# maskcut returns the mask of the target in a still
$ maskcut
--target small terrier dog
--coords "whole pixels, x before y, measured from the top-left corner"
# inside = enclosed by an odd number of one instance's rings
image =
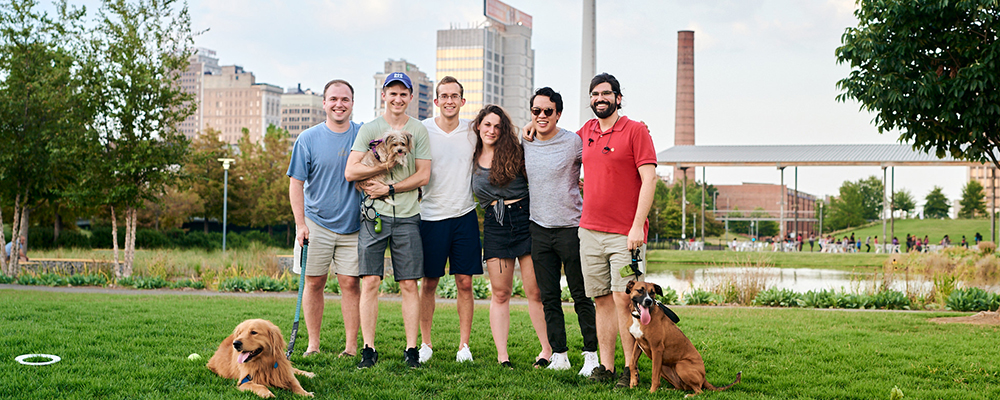
[[[392,129],[386,132],[382,138],[369,143],[370,151],[365,154],[361,161],[362,164],[371,167],[386,163],[391,161],[385,172],[356,183],[356,188],[360,191],[364,192],[363,188],[369,181],[378,181],[387,185],[396,183],[398,180],[389,179],[388,170],[398,165],[404,165],[407,161],[407,156],[412,150],[412,136],[409,132]],[[380,199],[391,205],[397,205],[390,197],[385,197]]]

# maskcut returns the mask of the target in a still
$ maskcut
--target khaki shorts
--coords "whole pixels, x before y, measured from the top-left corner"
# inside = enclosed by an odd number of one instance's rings
[[[581,270],[583,274],[585,290],[588,297],[599,297],[616,292],[624,292],[629,281],[634,280],[635,276],[622,277],[619,272],[621,268],[631,264],[631,254],[627,247],[627,235],[610,233],[580,228],[578,233],[580,240]],[[640,246],[640,270],[645,273],[646,244]],[[643,282],[646,275],[641,275],[638,280]]]
[[[358,251],[358,233],[346,234],[338,234],[317,224],[308,218],[305,218],[307,227],[310,232],[306,270],[306,276],[317,276],[328,275],[332,270],[336,275],[359,276]],[[293,272],[298,274],[301,266],[301,247],[296,239],[294,250]]]

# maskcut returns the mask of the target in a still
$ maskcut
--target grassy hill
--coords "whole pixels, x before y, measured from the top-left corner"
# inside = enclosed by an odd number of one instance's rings
[[[981,234],[984,240],[991,241],[991,223],[989,219],[946,219],[942,220],[926,219],[904,219],[895,221],[895,236],[903,243],[907,234],[914,235],[921,237],[927,235],[933,243],[938,243],[947,234],[950,238],[953,245],[959,244],[964,234],[971,245],[974,237],[977,232]],[[882,222],[876,222],[868,226],[843,230],[832,233],[838,237],[849,236],[854,233],[856,239],[864,240],[868,236],[883,238]],[[886,227],[887,235],[892,236],[890,224],[887,220]]]

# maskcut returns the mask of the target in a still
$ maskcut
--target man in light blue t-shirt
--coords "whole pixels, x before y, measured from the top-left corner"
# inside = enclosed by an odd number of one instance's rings
[[[357,354],[357,336],[360,324],[359,310],[360,288],[357,245],[360,226],[360,197],[353,184],[345,179],[344,173],[351,148],[362,125],[350,121],[353,109],[354,90],[348,82],[341,80],[332,80],[324,88],[323,107],[327,115],[325,122],[303,131],[295,141],[287,174],[290,178],[289,196],[297,227],[294,268],[299,274],[302,240],[309,239],[309,249],[306,262],[306,282],[303,294],[303,313],[309,339],[306,356],[319,353],[320,335],[324,305],[324,290],[330,269],[336,274],[342,295],[342,311],[345,329],[345,347],[340,356],[353,356]]]

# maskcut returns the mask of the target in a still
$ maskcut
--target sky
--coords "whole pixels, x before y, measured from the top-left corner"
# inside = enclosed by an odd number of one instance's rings
[[[872,122],[873,115],[859,110],[858,102],[837,102],[837,81],[847,76],[851,67],[836,63],[835,51],[846,28],[856,25],[853,0],[596,0],[597,71],[614,74],[622,84],[624,114],[649,126],[657,152],[673,146],[676,73],[677,30],[695,31],[695,133],[697,145],[862,144],[897,143],[898,133],[880,134]],[[483,0],[303,0],[292,3],[270,0],[189,0],[193,30],[205,31],[195,38],[196,46],[215,49],[222,65],[239,65],[254,73],[258,82],[320,90],[330,79],[339,78],[350,81],[356,89],[354,120],[373,120],[376,95],[373,76],[387,59],[406,59],[434,78],[436,30],[470,26],[483,22]],[[578,0],[506,0],[507,4],[533,16],[532,46],[535,51],[535,87],[550,86],[564,96],[566,106],[559,126],[576,131],[579,127],[581,28],[582,2]],[[895,188],[909,190],[920,206],[933,186],[941,186],[949,200],[957,200],[967,180],[965,167],[900,167],[895,170]],[[816,196],[836,195],[843,181],[882,175],[879,167],[801,167],[798,172],[799,190]],[[716,168],[705,169],[705,178],[709,184],[779,183],[781,178],[776,168]],[[794,171],[788,167],[784,182],[793,187]],[[699,167],[696,178],[702,181],[703,171]]]

